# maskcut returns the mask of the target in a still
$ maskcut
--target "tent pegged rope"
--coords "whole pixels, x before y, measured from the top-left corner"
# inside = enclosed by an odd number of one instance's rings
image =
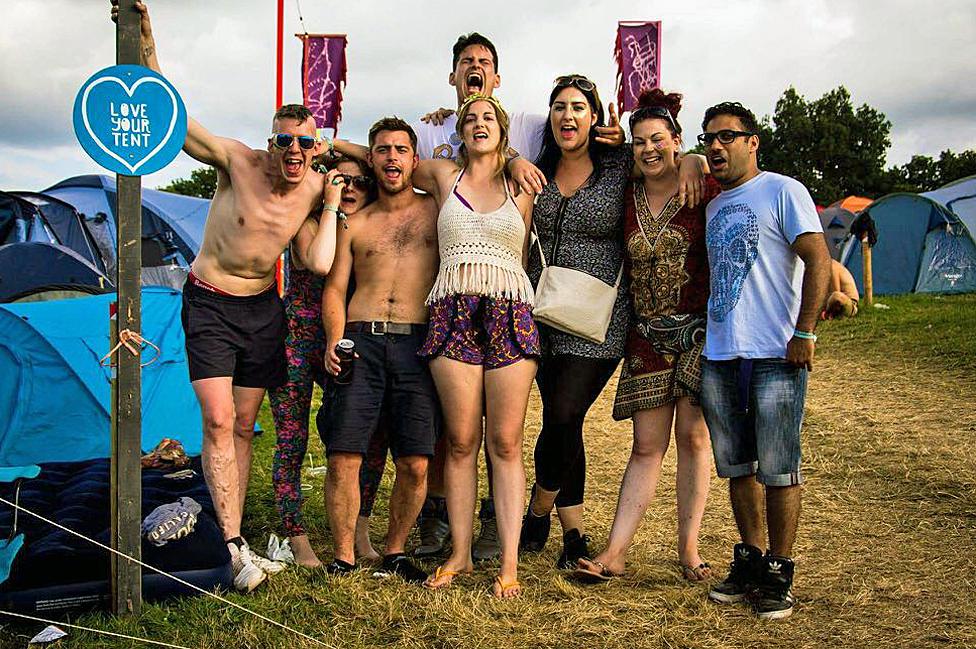
[[[131,640],[158,646],[166,647],[174,649],[190,649],[189,647],[124,634],[101,630],[68,623],[60,621],[54,621],[32,616],[0,610],[0,615],[4,615],[43,623],[52,625],[68,627],[93,633]]]
[[[233,602],[221,596],[206,590],[114,549],[45,517],[10,501],[0,496],[0,502],[10,506],[81,539],[85,540],[99,547],[155,572],[203,594],[292,633],[321,646],[335,648],[323,642],[304,633]]]

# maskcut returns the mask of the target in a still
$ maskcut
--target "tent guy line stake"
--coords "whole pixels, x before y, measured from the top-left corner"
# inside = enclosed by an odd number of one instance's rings
[[[203,594],[240,610],[319,645],[332,649],[336,648],[306,634],[233,602],[215,593],[206,590],[159,569],[127,555],[36,513],[10,501],[0,496],[0,503],[6,504],[77,537],[87,541],[99,547],[155,572]]]
[[[17,618],[40,622],[57,626],[61,626],[114,637],[128,639],[154,645],[166,647],[174,649],[191,649],[182,645],[177,645],[159,641],[118,633],[96,629],[59,621],[53,621],[27,615],[0,610],[0,615],[5,615]]]

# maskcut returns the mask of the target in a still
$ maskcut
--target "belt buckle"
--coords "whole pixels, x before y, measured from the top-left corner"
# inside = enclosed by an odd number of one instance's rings
[[[375,335],[385,335],[387,332],[387,322],[371,321],[370,324],[370,334]]]

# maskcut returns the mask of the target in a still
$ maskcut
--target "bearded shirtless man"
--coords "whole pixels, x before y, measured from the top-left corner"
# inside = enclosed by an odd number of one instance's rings
[[[439,413],[437,397],[427,363],[416,354],[426,338],[427,309],[425,302],[438,271],[437,207],[433,197],[413,192],[412,174],[418,162],[415,134],[409,125],[396,118],[384,118],[370,128],[368,162],[377,178],[378,200],[348,218],[348,229],[339,230],[335,264],[323,291],[323,316],[326,335],[326,367],[334,375],[340,368],[335,346],[342,337],[354,341],[356,354],[350,384],[330,384],[316,419],[327,454],[326,501],[336,557],[326,570],[334,574],[348,573],[355,568],[354,537],[360,506],[359,468],[383,409],[388,408],[390,446],[395,463],[395,481],[390,499],[389,524],[381,575],[397,574],[409,581],[421,583],[428,575],[412,564],[404,553],[407,536],[419,513],[425,497],[428,462],[434,451]],[[356,282],[351,301],[345,306],[350,275],[354,273]]]
[[[249,592],[265,579],[265,573],[255,564],[241,535],[241,522],[251,463],[254,423],[266,389],[284,382],[286,375],[284,344],[286,329],[283,307],[275,289],[275,262],[292,238],[303,265],[322,275],[330,271],[335,251],[336,213],[343,183],[333,184],[336,171],[325,177],[309,170],[312,158],[321,148],[315,137],[315,123],[307,107],[289,104],[276,112],[266,150],[255,150],[236,140],[215,136],[190,118],[183,150],[191,157],[217,169],[218,182],[205,225],[203,241],[184,288],[182,316],[191,382],[201,406],[203,421],[202,465],[219,524],[231,554],[236,589]],[[141,59],[144,66],[160,73],[147,6],[139,2],[134,6],[141,15]],[[117,20],[118,8],[113,1],[112,18]],[[321,222],[311,216],[321,210]]]

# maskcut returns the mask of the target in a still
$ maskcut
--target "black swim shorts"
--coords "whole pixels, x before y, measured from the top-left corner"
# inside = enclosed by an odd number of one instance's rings
[[[426,337],[426,325],[408,325],[410,333],[371,334],[367,323],[348,323],[344,335],[355,343],[354,368],[350,384],[338,385],[330,379],[323,400],[323,405],[317,415],[317,426],[327,454],[342,453],[366,454],[372,434],[377,427],[382,412],[387,413],[390,448],[394,458],[419,455],[432,456],[439,429],[439,402],[427,362],[417,354]]]
[[[287,328],[283,305],[274,287],[252,296],[236,296],[221,294],[194,284],[188,279],[183,288],[182,323],[185,335],[187,357],[191,382],[201,379],[219,377],[232,377],[235,387],[272,388],[284,384],[287,379],[287,363],[285,353],[285,339]]]

